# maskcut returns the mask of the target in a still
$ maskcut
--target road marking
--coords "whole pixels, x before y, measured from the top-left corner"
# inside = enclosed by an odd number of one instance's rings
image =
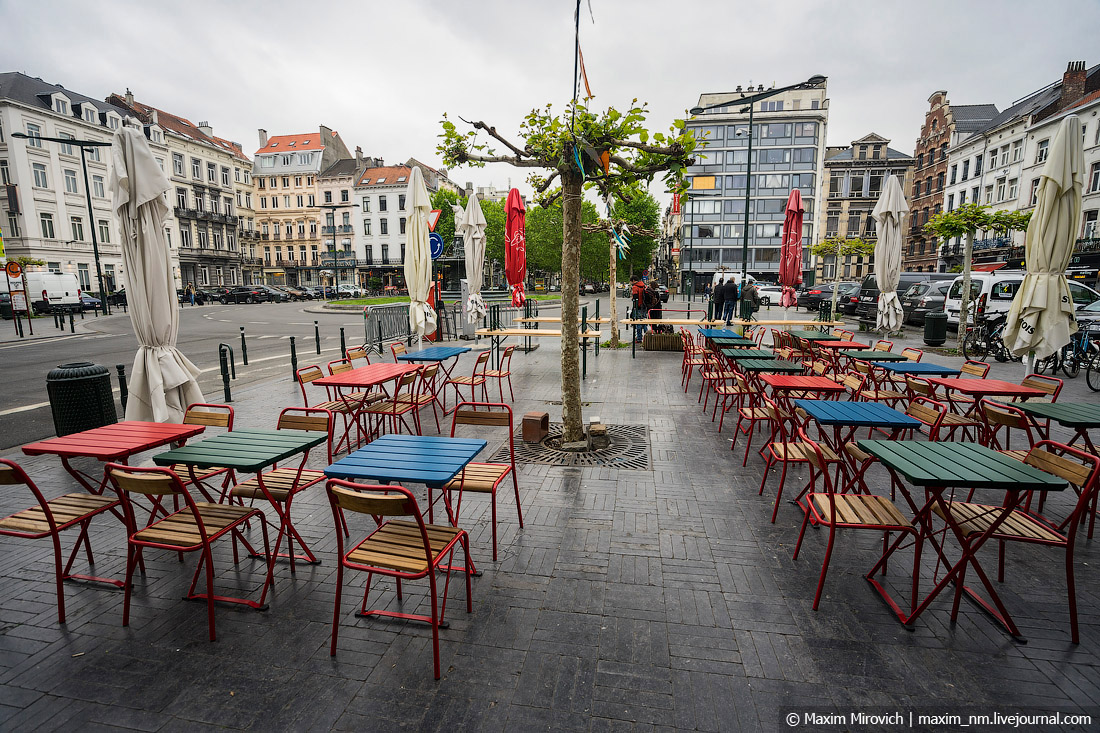
[[[4,350],[35,345],[42,343],[53,343],[89,336],[96,337],[95,335],[89,334],[74,334],[72,335],[53,337],[48,339],[40,338],[29,341],[0,346],[0,350]]]
[[[11,414],[33,410],[48,406],[51,403],[47,402],[43,402],[9,409],[0,411],[0,416],[5,416]]]
[[[276,335],[262,335],[258,337],[259,339],[280,338],[280,336]]]
[[[248,324],[261,325],[268,325],[268,323],[266,322],[247,322]]]

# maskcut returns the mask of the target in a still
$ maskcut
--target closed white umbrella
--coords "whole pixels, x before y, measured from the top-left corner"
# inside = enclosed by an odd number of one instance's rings
[[[1041,173],[1036,205],[1025,235],[1025,265],[1027,271],[1009,310],[1003,340],[1008,349],[1019,356],[1032,351],[1036,359],[1046,358],[1068,343],[1077,329],[1073,302],[1064,273],[1071,260],[1077,229],[1081,220],[1084,164],[1081,125],[1077,115],[1069,115],[1061,123],[1050,145],[1048,159]]]
[[[410,298],[410,328],[421,338],[435,330],[437,318],[433,307],[427,302],[431,279],[432,260],[430,252],[428,218],[431,208],[431,202],[419,167],[413,167],[406,194],[407,204],[410,208],[410,216],[407,225],[407,236],[404,267],[405,278]]]
[[[483,281],[483,265],[487,223],[475,192],[469,198],[458,227],[465,244],[465,261],[469,292],[467,304],[467,319],[469,323],[476,323],[485,316],[486,308],[480,292]]]
[[[121,247],[130,317],[139,345],[131,374],[125,419],[159,422],[182,422],[187,404],[205,401],[196,380],[200,370],[176,348],[179,320],[179,311],[169,250],[164,231],[168,210],[162,194],[170,188],[170,183],[156,162],[141,130],[125,125],[115,136],[112,151],[113,164],[110,181],[114,207],[121,226]]]
[[[900,183],[896,176],[888,176],[882,192],[871,214],[877,223],[878,238],[874,249],[876,282],[880,291],[878,300],[876,328],[889,332],[901,329],[904,313],[897,291],[902,264],[902,253],[903,225],[909,211]]]

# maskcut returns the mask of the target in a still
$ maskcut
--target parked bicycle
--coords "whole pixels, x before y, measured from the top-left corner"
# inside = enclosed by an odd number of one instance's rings
[[[963,353],[966,358],[980,361],[984,361],[990,356],[1002,363],[1020,360],[1009,352],[1002,339],[1007,317],[1006,313],[996,313],[987,317],[979,318],[976,324],[968,329],[963,344]]]
[[[1086,369],[1086,381],[1088,381],[1088,372],[1091,368],[1094,373],[1091,386],[1096,383],[1094,390],[1100,391],[1100,324],[1089,324],[1073,335],[1070,342],[1051,355],[1036,362],[1035,371],[1040,374],[1045,373],[1055,374],[1060,370],[1069,378],[1076,378],[1082,369]]]

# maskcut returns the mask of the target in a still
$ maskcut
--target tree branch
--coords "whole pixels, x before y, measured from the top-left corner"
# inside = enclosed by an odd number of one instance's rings
[[[515,156],[481,155],[473,153],[463,150],[455,154],[456,160],[459,164],[469,161],[487,163],[508,163],[514,166],[519,167],[546,168],[550,167],[538,160],[526,158],[522,159]]]
[[[675,156],[683,153],[683,147],[679,145],[675,145],[666,147],[660,147],[638,142],[628,140],[612,139],[612,144],[617,146],[633,148],[649,153],[659,155]]]
[[[528,158],[532,157],[530,153],[516,146],[497,132],[495,128],[482,121],[471,122],[463,120],[477,129],[485,130],[489,135],[503,144],[516,154],[517,157]]]
[[[536,195],[540,194],[546,191],[554,180],[554,179],[558,177],[559,173],[556,169],[535,191]]]
[[[619,156],[611,156],[610,161],[614,163],[624,170],[638,174],[644,174],[660,172],[668,170],[668,164],[658,163],[646,166],[636,166]],[[684,165],[687,166],[694,164],[694,158],[685,161]]]

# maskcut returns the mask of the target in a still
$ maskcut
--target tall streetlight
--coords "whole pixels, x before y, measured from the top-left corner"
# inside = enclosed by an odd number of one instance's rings
[[[747,266],[749,239],[753,139],[753,120],[754,106],[758,102],[787,91],[816,88],[826,81],[826,76],[818,74],[803,82],[778,88],[774,88],[752,95],[740,97],[720,103],[699,107],[695,107],[690,110],[691,115],[699,115],[710,109],[729,106],[734,104],[747,106],[739,110],[741,113],[748,112],[748,127],[746,132],[748,141],[746,164],[745,208],[742,254],[742,294],[747,280]],[[740,311],[742,319],[751,317],[751,310],[746,314],[746,302],[742,295]]]
[[[343,225],[336,225],[335,212],[340,209],[359,207],[359,203],[342,203],[340,204],[321,204],[319,208],[327,210],[331,213],[333,224],[331,225],[332,243],[332,249],[334,261],[334,290],[338,291],[340,267],[338,252],[336,248],[336,235],[338,227]],[[323,228],[322,232],[330,227],[326,224]],[[335,297],[339,297],[338,292],[336,292]]]
[[[694,200],[696,197],[705,198],[719,196],[720,192],[705,193],[702,191],[695,192],[692,188],[687,192],[688,202],[691,206],[691,211],[689,227],[690,235],[687,248],[688,254],[688,275],[689,277],[687,290],[689,303],[693,301],[694,291],[693,252],[693,246],[695,237],[694,226],[694,217],[695,209]]]
[[[48,141],[81,148],[81,159],[89,220],[89,228],[91,236],[99,290],[99,297],[105,316],[110,313],[104,285],[96,232],[96,222],[91,200],[92,194],[90,189],[85,155],[87,150],[102,147],[109,147],[113,143],[94,141],[41,136],[37,135],[31,136],[21,132],[12,133],[11,137],[21,139],[33,139],[39,141]]]

